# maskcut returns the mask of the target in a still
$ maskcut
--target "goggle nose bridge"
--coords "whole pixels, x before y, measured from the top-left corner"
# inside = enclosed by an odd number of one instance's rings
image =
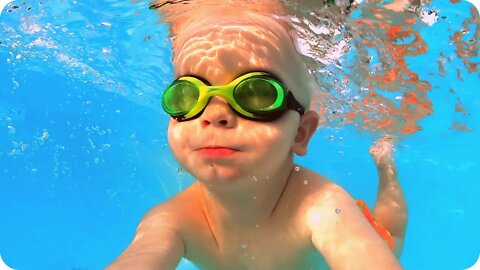
[[[206,88],[207,90],[205,94],[206,102],[208,104],[212,97],[215,96],[221,97],[227,101],[228,104],[230,100],[230,96],[226,93],[225,94],[225,90],[231,88],[236,88],[229,85],[221,86],[214,86],[202,85],[204,86],[199,86],[199,88]],[[215,92],[217,93],[212,93]]]

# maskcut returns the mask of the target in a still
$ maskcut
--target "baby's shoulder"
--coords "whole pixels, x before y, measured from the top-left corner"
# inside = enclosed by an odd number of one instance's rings
[[[356,206],[354,201],[347,191],[342,187],[317,173],[306,168],[301,168],[296,175],[292,176],[293,183],[296,183],[296,196],[299,202],[302,206],[303,212],[307,215],[313,211],[317,213],[322,212],[337,212],[341,209],[349,209]]]
[[[181,228],[184,224],[188,224],[195,215],[196,209],[195,211],[194,207],[199,204],[192,200],[196,199],[190,194],[192,192],[188,188],[175,196],[157,205],[152,208],[145,214],[140,223],[140,226],[145,225],[149,225],[153,224],[172,227],[181,230]]]
[[[348,193],[340,186],[332,181],[313,171],[307,168],[303,167],[297,167],[296,172],[291,176],[291,180],[297,188],[296,192],[303,198],[307,200],[305,201],[313,200],[317,201],[318,199],[322,200],[327,198],[332,199],[339,199],[337,200],[345,199],[345,196],[349,197]]]

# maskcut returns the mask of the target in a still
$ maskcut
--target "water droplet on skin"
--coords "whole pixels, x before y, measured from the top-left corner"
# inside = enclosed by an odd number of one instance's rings
[[[295,168],[294,168],[297,173],[300,169],[300,167],[299,166],[295,166]]]
[[[266,176],[266,180],[269,180],[269,176]]]
[[[258,180],[256,176],[252,176],[252,179],[254,182],[258,182]]]
[[[307,185],[308,184],[308,180],[304,180],[303,183],[305,185]]]
[[[251,197],[254,199],[252,200],[256,200],[257,197],[255,196]]]
[[[251,258],[252,260],[256,260],[254,259],[257,257],[253,256]]]
[[[339,214],[341,213],[341,209],[337,208],[336,207],[335,211],[338,215]]]
[[[258,228],[259,228],[259,224],[256,224],[255,227]]]
[[[243,243],[239,246],[243,249],[244,249],[248,247],[249,246],[245,243]]]

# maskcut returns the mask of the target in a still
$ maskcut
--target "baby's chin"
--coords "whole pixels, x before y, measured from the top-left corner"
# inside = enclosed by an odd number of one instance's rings
[[[241,185],[241,183],[252,179],[252,174],[247,173],[247,171],[234,165],[229,165],[214,163],[212,163],[205,166],[195,168],[191,172],[194,177],[201,183],[208,187],[227,188],[235,186]]]

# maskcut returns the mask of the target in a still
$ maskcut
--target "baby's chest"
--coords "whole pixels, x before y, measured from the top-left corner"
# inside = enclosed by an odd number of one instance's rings
[[[259,269],[263,270],[274,269],[293,269],[297,270],[310,269],[325,269],[321,266],[325,264],[323,258],[313,247],[309,239],[299,234],[287,229],[283,230],[273,230],[261,230],[257,233],[246,234],[241,237],[233,235],[228,239],[215,239],[211,232],[206,232],[198,233],[195,237],[191,237],[186,243],[186,252],[187,258],[196,264],[201,269],[229,269],[233,270],[238,269]]]

